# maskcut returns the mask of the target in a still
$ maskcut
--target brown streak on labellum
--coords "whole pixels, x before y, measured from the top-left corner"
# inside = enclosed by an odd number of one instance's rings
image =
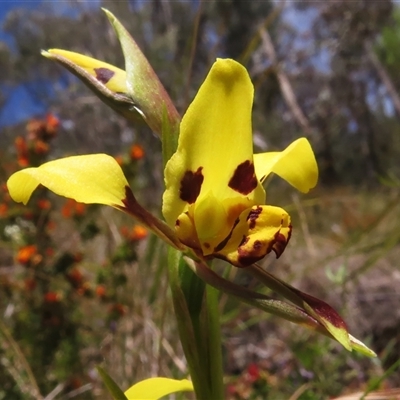
[[[259,251],[262,247],[262,242],[258,240],[256,240],[253,245],[253,249],[256,251]]]
[[[202,171],[203,167],[199,167],[196,172],[186,171],[181,181],[180,190],[180,199],[190,204],[194,203],[200,193],[201,187],[204,180],[204,175],[203,177]]]
[[[102,83],[106,85],[115,74],[115,72],[109,69],[101,67],[102,68],[94,68],[94,70],[96,74],[96,79]]]
[[[246,160],[237,167],[234,173],[229,182],[228,186],[232,189],[244,195],[251,193],[257,186],[258,181],[255,174],[254,165],[250,160]]]
[[[253,264],[258,261],[264,257],[264,255],[258,256],[252,256],[247,253],[249,252],[240,251],[240,249],[238,249],[239,254],[238,261],[240,263],[240,267],[247,267]]]
[[[289,225],[289,231],[288,236],[286,239],[285,235],[281,234],[279,230],[276,234],[275,233],[274,239],[270,248],[268,252],[272,250],[275,252],[276,258],[279,258],[282,254],[286,247],[290,239],[291,235],[291,225]]]
[[[250,238],[247,236],[243,235],[242,241],[240,243],[238,247],[240,247],[244,245],[248,242]]]
[[[237,218],[234,223],[230,232],[225,239],[224,239],[214,248],[214,252],[218,252],[224,248],[230,239],[233,233],[233,231],[236,226],[239,222],[239,218]]]
[[[258,206],[257,207],[257,208],[251,210],[249,214],[248,213],[247,221],[251,220],[250,221],[249,224],[249,229],[254,229],[254,228],[256,225],[256,221],[262,211],[262,207]]]

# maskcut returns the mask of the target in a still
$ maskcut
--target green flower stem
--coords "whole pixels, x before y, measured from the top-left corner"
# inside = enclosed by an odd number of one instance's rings
[[[168,259],[169,281],[172,295],[175,314],[177,322],[179,336],[186,359],[188,363],[189,371],[193,384],[197,399],[214,399],[209,382],[207,369],[203,366],[204,360],[204,354],[201,348],[201,334],[199,330],[201,325],[194,322],[199,319],[199,313],[195,311],[196,307],[190,307],[192,312],[189,311],[188,298],[183,289],[185,282],[182,282],[182,276],[180,272],[183,268],[188,268],[185,264],[182,257],[182,253],[172,248],[168,248]],[[200,299],[192,299],[196,301]]]
[[[212,393],[212,399],[219,400],[224,398],[223,372],[222,357],[221,330],[220,323],[219,300],[219,291],[210,285],[206,285],[206,300],[208,316],[208,363],[209,363],[208,368]]]

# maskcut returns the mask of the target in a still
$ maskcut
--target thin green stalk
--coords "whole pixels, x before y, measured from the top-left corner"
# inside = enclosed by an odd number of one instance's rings
[[[208,284],[206,287],[206,299],[208,318],[208,357],[209,363],[208,368],[212,393],[212,399],[219,400],[219,399],[224,400],[223,369],[222,356],[221,327],[219,307],[219,291]]]
[[[207,369],[203,368],[201,359],[202,355],[200,351],[193,326],[192,317],[190,313],[185,295],[182,289],[182,284],[179,272],[181,262],[183,261],[181,252],[169,247],[168,256],[169,282],[172,295],[175,314],[177,322],[179,336],[186,359],[188,363],[189,371],[197,399],[214,399],[210,387],[207,376]]]

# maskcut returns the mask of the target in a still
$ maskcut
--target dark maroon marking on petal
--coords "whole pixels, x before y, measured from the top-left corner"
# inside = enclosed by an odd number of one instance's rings
[[[199,167],[196,172],[186,171],[181,181],[180,192],[180,199],[190,204],[194,203],[200,193],[201,187],[204,180],[204,175],[203,177],[202,171],[203,167]]]
[[[96,79],[102,83],[106,85],[115,74],[115,72],[109,69],[101,67],[102,68],[94,68],[94,70],[96,74]]]
[[[214,248],[214,252],[218,252],[223,249],[226,245],[227,243],[230,239],[233,233],[233,231],[236,226],[239,222],[239,218],[237,218],[234,223],[230,232],[225,239],[224,239]]]
[[[261,241],[257,240],[256,240],[253,245],[253,249],[256,251],[259,251],[262,247],[263,245]]]
[[[258,182],[255,174],[254,165],[250,160],[246,160],[246,161],[240,164],[236,169],[234,173],[229,182],[228,186],[234,190],[244,195],[251,193],[257,186]]]
[[[205,243],[204,241],[203,246],[208,249],[210,248],[210,244],[206,242]]]
[[[239,264],[240,262],[240,267],[247,267],[255,263],[260,260],[265,256],[264,254],[260,256],[248,255],[250,254],[246,251],[240,250],[240,247],[238,250],[239,255],[238,260]]]
[[[125,186],[125,197],[126,198],[122,199],[122,202],[125,206],[126,210],[135,209],[138,203],[130,187],[129,186]]]
[[[249,224],[249,229],[254,229],[254,228],[256,225],[256,221],[262,211],[262,207],[258,206],[257,207],[257,208],[251,210],[249,214],[248,213],[247,221],[251,220],[250,221]]]
[[[240,243],[238,247],[240,247],[244,245],[248,242],[250,238],[247,236],[247,238],[244,234],[242,240]]]
[[[180,221],[178,218],[175,223],[175,226],[178,227],[180,226]]]
[[[280,257],[284,251],[290,239],[291,235],[291,225],[289,225],[290,230],[287,238],[282,234],[281,234],[279,230],[275,235],[272,245],[268,252],[272,250],[275,252],[276,258]]]

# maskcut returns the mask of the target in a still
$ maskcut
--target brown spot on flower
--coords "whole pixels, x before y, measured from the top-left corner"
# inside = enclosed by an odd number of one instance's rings
[[[257,240],[256,240],[253,245],[253,249],[256,251],[259,251],[262,247],[263,246],[261,241]]]
[[[238,251],[239,255],[238,259],[239,265],[236,266],[241,267],[247,267],[253,264],[258,261],[264,257],[264,253],[263,255],[254,255],[250,253],[239,248]]]
[[[208,249],[210,248],[210,244],[206,242],[205,243],[204,241],[203,246]]]
[[[200,192],[202,184],[204,180],[204,175],[203,177],[202,171],[203,167],[199,167],[196,172],[186,171],[181,181],[180,192],[180,196],[181,200],[185,201],[190,204],[193,204],[196,200]]]
[[[291,235],[292,226],[290,224],[289,226],[289,232],[287,237],[278,231],[275,235],[274,240],[271,247],[268,252],[272,250],[275,252],[276,258],[279,258],[282,254],[286,247],[290,239]]]
[[[251,193],[257,186],[258,181],[255,174],[254,165],[250,160],[246,160],[246,161],[240,164],[236,169],[232,177],[229,182],[228,186],[234,190],[244,195]]]
[[[248,242],[250,238],[247,236],[243,235],[242,241],[240,243],[238,247],[240,247],[244,245]]]
[[[239,218],[237,218],[234,223],[230,232],[225,239],[220,242],[214,249],[214,252],[218,252],[222,250],[226,245],[230,239],[233,233],[233,231],[236,226],[239,222],[240,221]]]
[[[101,67],[103,68],[94,68],[94,70],[96,74],[96,79],[100,81],[101,83],[106,84],[108,83],[111,78],[115,75],[115,72],[109,69],[105,68]]]
[[[262,207],[258,206],[257,207],[252,209],[248,215],[247,220],[248,222],[249,220],[249,229],[253,229],[255,227],[257,218],[258,218],[262,211]]]

